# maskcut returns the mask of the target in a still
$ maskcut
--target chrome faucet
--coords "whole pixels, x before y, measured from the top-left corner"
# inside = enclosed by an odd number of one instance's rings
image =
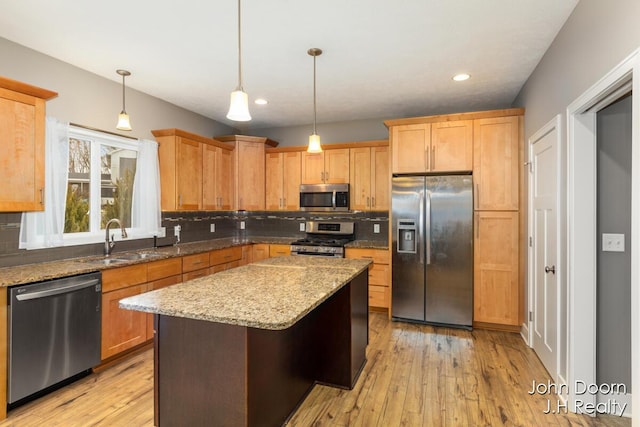
[[[105,255],[108,256],[110,255],[115,244],[113,233],[111,236],[111,239],[109,239],[109,231],[112,224],[116,223],[121,229],[122,238],[127,238],[126,229],[122,226],[120,221],[116,217],[107,222],[105,229]]]

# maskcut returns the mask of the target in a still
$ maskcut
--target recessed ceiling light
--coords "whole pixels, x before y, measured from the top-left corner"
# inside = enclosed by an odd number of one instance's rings
[[[262,98],[259,98],[255,100],[254,103],[258,105],[264,105],[268,104],[268,102],[267,100]]]
[[[452,77],[453,80],[456,81],[464,81],[469,79],[470,77],[470,75],[465,73],[461,73]]]

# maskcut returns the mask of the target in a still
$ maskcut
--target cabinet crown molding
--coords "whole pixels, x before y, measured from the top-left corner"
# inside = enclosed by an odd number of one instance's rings
[[[524,115],[524,108],[513,108],[509,109],[491,110],[449,114],[442,115],[424,116],[416,117],[385,120],[384,123],[387,128],[394,126],[401,125],[432,123],[450,121],[469,120],[500,117],[509,116],[519,116]]]
[[[38,87],[0,76],[0,88],[1,88],[28,95],[47,100],[58,96],[57,92],[52,91]]]
[[[176,136],[193,140],[202,143],[217,146],[221,148],[229,150],[233,150],[234,146],[221,141],[216,139],[206,137],[186,131],[180,129],[172,128],[167,129],[151,130],[151,132],[156,138],[160,137],[171,136]]]
[[[214,138],[219,141],[226,142],[238,142],[242,141],[247,142],[262,143],[266,146],[272,147],[276,147],[279,143],[271,139],[264,137],[253,136],[245,135],[224,135],[222,136],[215,136]]]

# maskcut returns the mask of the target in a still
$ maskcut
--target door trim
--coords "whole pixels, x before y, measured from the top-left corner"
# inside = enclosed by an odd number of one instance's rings
[[[640,113],[640,49],[638,49],[603,77],[567,107],[567,218],[567,290],[568,294],[567,371],[569,408],[574,411],[576,399],[591,403],[596,403],[596,396],[585,394],[577,397],[573,386],[578,380],[596,384],[596,251],[597,247],[596,224],[596,113],[598,107],[603,107],[602,101],[631,81],[634,95],[632,102],[632,180],[631,273],[631,322],[632,360],[640,360]],[[640,370],[632,368],[632,408],[640,412]],[[640,417],[633,420],[633,427],[640,427]]]
[[[561,155],[560,148],[562,144],[562,117],[559,113],[529,138],[528,143],[528,160],[526,164],[528,168],[528,235],[529,239],[533,238],[534,226],[533,203],[534,193],[532,175],[533,145],[552,132],[556,131],[555,145],[556,163],[555,167],[557,180],[556,185],[556,209],[555,213],[556,233],[556,257],[555,264],[557,277],[561,278],[562,272],[561,241],[560,237],[561,223],[560,210],[561,202],[560,198],[561,192],[561,170],[560,163]],[[529,267],[527,277],[528,301],[527,308],[529,313],[533,311],[533,303],[535,290],[534,286],[533,263],[534,249],[532,245],[527,244],[527,262]],[[560,285],[561,281],[558,278],[556,289],[557,304],[556,309],[556,352],[557,358],[555,367],[560,367],[560,343],[562,294]],[[528,346],[533,347],[533,330],[531,317],[527,314],[527,318],[523,324],[523,335],[526,334]],[[554,372],[550,372],[551,376],[560,384],[559,368]]]

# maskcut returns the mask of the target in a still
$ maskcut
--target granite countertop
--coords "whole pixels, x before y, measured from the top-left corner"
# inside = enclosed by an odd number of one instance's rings
[[[354,248],[369,249],[373,249],[388,250],[389,248],[388,243],[384,242],[372,240],[355,240],[346,244],[344,248]]]
[[[124,299],[120,301],[120,307],[126,309],[262,329],[279,330],[288,328],[327,299],[359,274],[367,269],[371,261],[363,260],[289,256],[268,259],[251,264]]]
[[[258,236],[245,239],[223,238],[191,243],[182,243],[176,246],[168,246],[155,249],[150,248],[133,251],[112,253],[110,258],[115,258],[121,261],[110,264],[104,264],[105,256],[82,257],[48,262],[28,264],[17,266],[0,268],[0,287],[6,287],[21,284],[31,283],[103,270],[180,256],[189,255],[237,246],[258,243],[288,245],[298,239],[291,237],[286,238],[262,236]],[[345,247],[384,249],[388,249],[384,243],[362,240],[357,240],[350,243]],[[123,259],[137,254],[147,254],[146,258],[139,258]]]

